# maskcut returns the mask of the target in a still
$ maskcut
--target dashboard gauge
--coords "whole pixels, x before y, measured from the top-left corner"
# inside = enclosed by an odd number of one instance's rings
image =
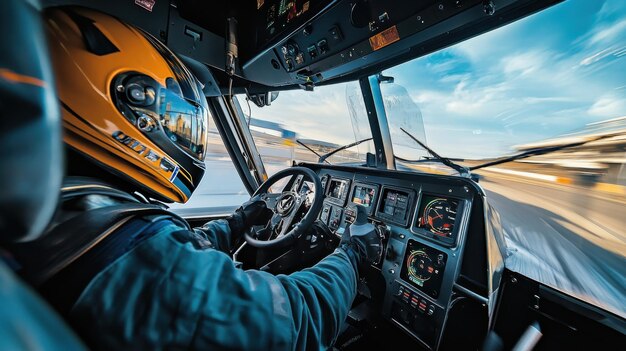
[[[401,270],[400,278],[433,298],[437,298],[441,287],[447,259],[446,253],[413,240],[409,239],[404,257],[404,263]]]
[[[430,279],[435,269],[433,263],[428,254],[421,250],[413,251],[408,255],[406,265],[408,268],[408,272],[409,280],[419,285],[419,286],[423,286],[424,282]]]
[[[424,228],[438,235],[448,237],[453,233],[457,215],[458,201],[456,200],[441,198],[428,198],[426,197],[422,200],[427,200],[426,204],[423,207],[419,221],[420,227]]]

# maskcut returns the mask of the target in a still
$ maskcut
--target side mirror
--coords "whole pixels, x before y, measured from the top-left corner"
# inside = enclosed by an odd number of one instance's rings
[[[259,107],[270,106],[273,101],[278,97],[279,93],[280,92],[263,92],[251,94],[246,89],[246,92],[247,98]]]
[[[390,84],[394,83],[395,80],[393,76],[386,76],[381,73],[379,73],[377,77],[380,84]]]

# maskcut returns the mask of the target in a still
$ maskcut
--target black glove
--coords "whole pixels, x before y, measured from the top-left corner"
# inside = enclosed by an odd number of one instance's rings
[[[242,204],[233,214],[226,218],[228,222],[232,235],[237,236],[242,235],[244,231],[254,225],[261,225],[267,223],[268,219],[267,213],[269,212],[264,201],[259,200],[257,196]]]
[[[374,226],[367,222],[367,214],[365,210],[361,205],[356,206],[357,215],[354,223],[347,228],[342,235],[340,246],[348,249],[352,249],[357,255],[358,264],[360,268],[376,263],[380,260],[383,248],[381,239],[376,231]]]

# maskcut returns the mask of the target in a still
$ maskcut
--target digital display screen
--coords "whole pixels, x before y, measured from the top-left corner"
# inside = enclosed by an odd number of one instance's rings
[[[356,185],[354,188],[353,198],[351,199],[352,203],[361,205],[368,208],[374,204],[376,192],[376,188],[365,186],[360,185]]]
[[[381,214],[385,217],[389,218],[398,222],[404,222],[407,216],[410,206],[409,200],[410,198],[408,193],[397,190],[391,189],[385,189],[383,195],[382,203],[379,210],[379,214]]]
[[[296,27],[312,17],[318,11],[330,1],[326,0],[257,0],[257,9],[259,12],[257,28],[258,41],[258,46],[262,46],[275,37],[284,31]]]
[[[347,194],[349,190],[349,186],[348,181],[344,180],[331,179],[330,182],[328,191],[327,196],[334,199],[343,200],[347,197]]]
[[[447,254],[413,240],[409,240],[408,243],[401,272],[401,278],[408,283],[432,297],[437,298],[439,294],[447,260]]]
[[[457,213],[459,206],[459,200],[433,195],[423,194],[418,211],[417,228],[423,228],[438,237],[452,239],[454,239],[457,217]]]

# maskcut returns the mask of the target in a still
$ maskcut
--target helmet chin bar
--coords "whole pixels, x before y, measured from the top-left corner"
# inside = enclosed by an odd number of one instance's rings
[[[309,230],[321,211],[324,196],[320,179],[315,172],[307,168],[301,167],[293,167],[280,171],[272,176],[258,188],[252,197],[259,197],[274,214],[273,215],[264,229],[257,231],[252,229],[244,234],[246,242],[252,246],[259,248],[278,248],[288,246],[292,244],[300,237]],[[295,191],[287,190],[279,194],[273,194],[268,192],[270,187],[282,179],[289,176],[296,177],[302,175],[305,179],[313,182],[315,190],[314,194],[314,198],[310,207],[302,219],[295,223],[297,213],[305,199],[305,198]],[[266,240],[258,239],[264,233],[266,237],[269,231],[270,238]],[[272,238],[270,237],[277,233],[276,237]]]

